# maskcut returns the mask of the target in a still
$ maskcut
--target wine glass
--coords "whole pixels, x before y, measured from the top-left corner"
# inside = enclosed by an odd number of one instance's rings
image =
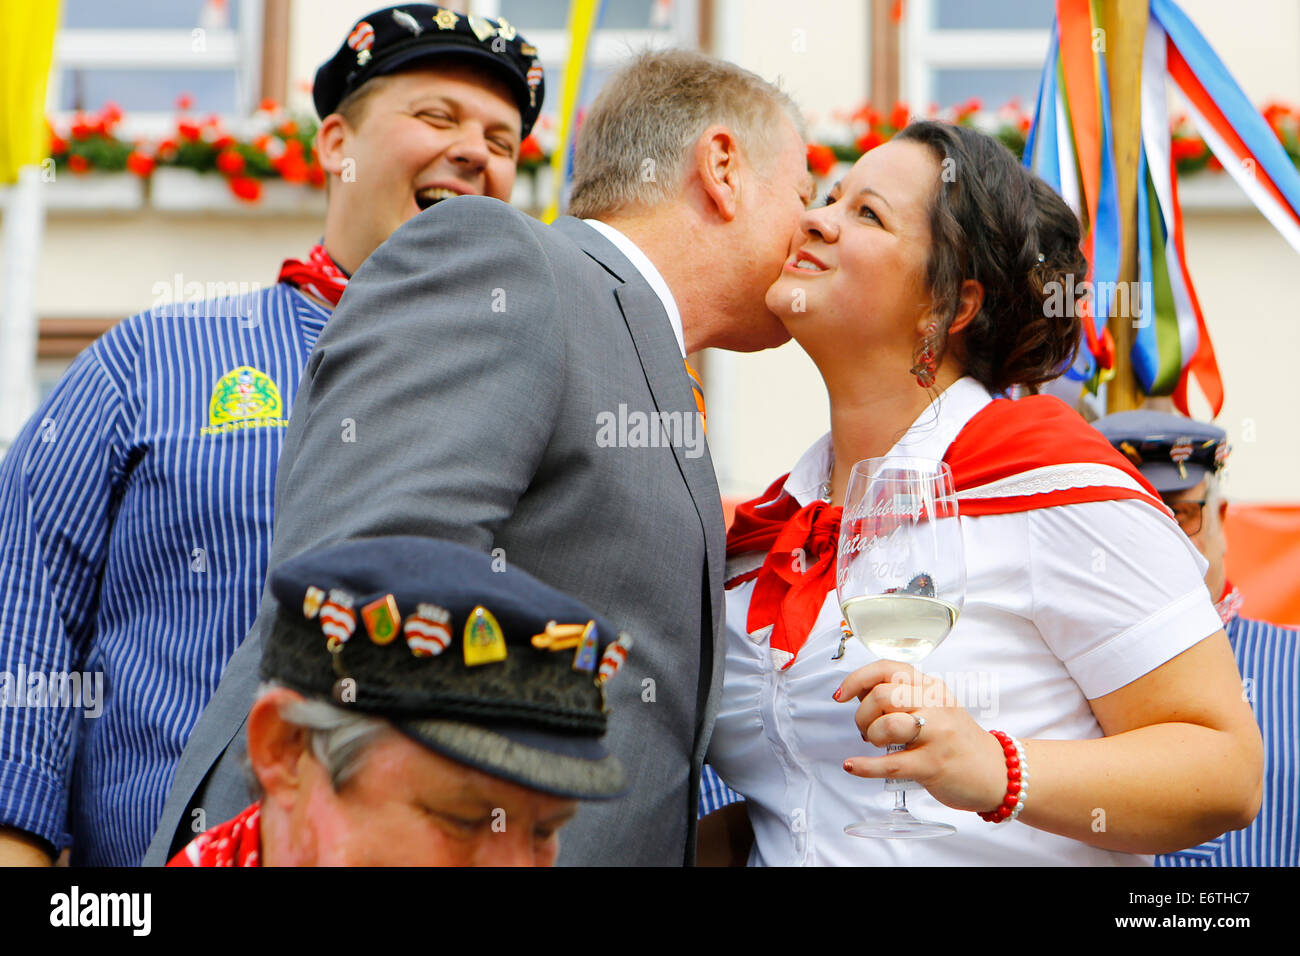
[[[966,576],[963,543],[951,470],[944,462],[926,458],[892,457],[866,459],[853,466],[844,502],[837,558],[837,590],[844,618],[853,635],[879,658],[917,664],[941,643],[952,630],[965,600]],[[844,827],[853,836],[884,838],[925,838],[949,835],[956,829],[948,824],[918,820],[907,811],[905,791],[920,788],[914,781],[887,779],[885,789],[896,793],[894,810]],[[906,745],[890,744],[888,753],[904,750]]]

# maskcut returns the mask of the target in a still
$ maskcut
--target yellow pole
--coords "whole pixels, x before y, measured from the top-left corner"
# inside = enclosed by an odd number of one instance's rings
[[[1096,0],[1101,9],[1102,35],[1094,37],[1094,43],[1103,42],[1109,89],[1121,228],[1120,285],[1129,290],[1138,288],[1137,231],[1137,178],[1141,137],[1140,116],[1141,71],[1144,41],[1149,11],[1148,0]],[[1110,413],[1139,408],[1144,399],[1135,375],[1130,354],[1133,343],[1136,297],[1121,293],[1117,300],[1121,306],[1127,301],[1129,308],[1109,317],[1109,327],[1116,349],[1114,376],[1107,385],[1107,406]]]

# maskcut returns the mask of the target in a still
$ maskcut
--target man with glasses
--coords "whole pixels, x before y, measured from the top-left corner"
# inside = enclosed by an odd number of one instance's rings
[[[1130,458],[1174,513],[1180,526],[1209,563],[1206,582],[1222,619],[1243,679],[1243,695],[1251,704],[1261,728],[1265,749],[1264,795],[1260,813],[1251,827],[1229,832],[1206,844],[1155,858],[1160,866],[1300,866],[1300,763],[1295,746],[1297,728],[1295,702],[1300,691],[1300,631],[1241,617],[1242,595],[1227,580],[1223,562],[1227,547],[1223,524],[1228,506],[1219,493],[1218,480],[1229,450],[1224,429],[1169,413],[1140,410],[1107,415],[1093,423],[1117,449]]]

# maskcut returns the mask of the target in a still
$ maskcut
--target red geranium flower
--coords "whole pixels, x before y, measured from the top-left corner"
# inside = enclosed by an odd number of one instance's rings
[[[183,120],[178,123],[177,129],[178,133],[183,139],[193,142],[200,140],[202,130],[198,124],[188,120]]]
[[[152,172],[155,166],[154,158],[137,150],[132,152],[127,158],[126,163],[128,170],[142,179],[148,177]]]
[[[249,202],[255,202],[261,197],[261,184],[258,180],[248,177],[235,177],[228,180],[229,186],[233,194],[241,200]]]
[[[872,107],[868,103],[857,110],[852,117],[852,122],[863,122],[872,127],[877,126],[880,122],[880,114]]]
[[[228,149],[217,155],[216,162],[216,167],[223,174],[229,177],[236,177],[243,173],[246,165],[244,157],[238,152],[232,149]]]
[[[308,178],[308,168],[307,164],[300,155],[287,155],[275,164],[277,170],[282,178],[287,182],[299,183],[306,182]]]
[[[531,134],[523,140],[520,146],[519,159],[522,162],[538,161],[543,158],[543,153],[537,141],[536,137]]]
[[[178,110],[187,111],[193,108],[194,102],[193,97],[189,94],[183,94],[177,98],[175,106]]]
[[[324,186],[326,179],[326,175],[322,167],[317,163],[313,163],[308,170],[308,181],[312,187],[320,188]]]
[[[259,110],[263,112],[272,113],[279,111],[279,105],[274,99],[266,98],[259,103]]]
[[[1192,138],[1174,138],[1171,142],[1171,150],[1172,158],[1177,162],[1198,159],[1206,152],[1205,144],[1198,139]]]
[[[907,126],[910,116],[910,111],[906,104],[897,102],[891,112],[889,122],[896,130],[900,130]]]
[[[810,143],[807,148],[807,162],[810,170],[816,177],[825,177],[835,165],[836,160],[833,151],[825,145]]]
[[[856,146],[860,152],[864,153],[882,144],[885,140],[877,131],[871,130],[859,138],[856,142]]]
[[[957,122],[961,122],[969,118],[982,110],[982,102],[977,98],[972,97],[963,104],[957,111]]]
[[[51,155],[58,156],[67,152],[68,146],[67,141],[62,138],[51,130],[50,135],[50,145]]]
[[[84,156],[77,154],[69,155],[68,164],[70,169],[77,174],[83,174],[89,171],[90,166],[89,162]]]

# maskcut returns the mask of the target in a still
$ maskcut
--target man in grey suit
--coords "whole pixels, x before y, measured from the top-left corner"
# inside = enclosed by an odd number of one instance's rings
[[[706,346],[751,351],[781,344],[789,337],[764,304],[811,192],[798,110],[785,95],[749,72],[693,52],[644,53],[612,78],[586,117],[579,144],[569,216],[548,227],[497,201],[471,197],[446,200],[402,226],[358,271],[310,358],[278,468],[272,566],[305,551],[350,538],[413,533],[462,542],[524,569],[626,627],[636,643],[610,699],[609,745],[626,767],[631,791],[622,800],[584,807],[565,833],[560,864],[679,865],[692,862],[698,780],[721,680],[724,531],[719,496],[683,356]],[[240,765],[242,723],[255,692],[261,643],[277,607],[266,593],[256,622],[187,746],[146,863],[161,863],[207,822],[232,816],[249,803]]]

